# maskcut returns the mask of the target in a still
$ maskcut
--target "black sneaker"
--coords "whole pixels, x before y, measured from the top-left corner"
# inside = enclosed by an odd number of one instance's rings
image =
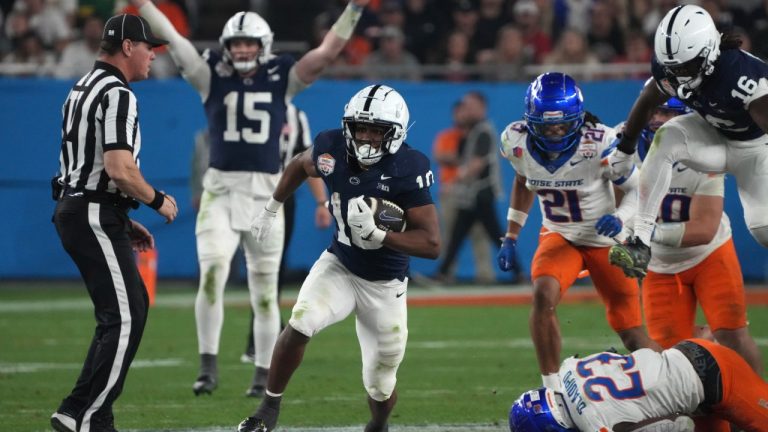
[[[627,277],[641,279],[645,277],[648,265],[651,258],[651,251],[650,247],[646,245],[637,237],[632,237],[624,244],[616,245],[612,246],[609,252],[609,259],[610,263],[621,268]]]
[[[50,422],[53,429],[58,432],[76,432],[76,420],[70,414],[59,411],[55,411],[50,418]]]
[[[108,414],[103,414],[95,413],[91,418],[91,424],[90,430],[94,432],[118,432],[114,426],[114,417],[110,411]]]
[[[268,374],[269,370],[261,367],[256,367],[255,374],[252,383],[251,387],[245,393],[247,397],[253,397],[260,398],[264,396],[266,388]]]
[[[194,383],[193,386],[193,391],[196,396],[198,396],[201,394],[211,394],[217,387],[217,382],[216,378],[211,375],[200,375]]]
[[[280,409],[281,397],[266,396],[261,402],[256,412],[251,416],[242,421],[238,426],[237,432],[270,432],[274,430],[277,424]]]

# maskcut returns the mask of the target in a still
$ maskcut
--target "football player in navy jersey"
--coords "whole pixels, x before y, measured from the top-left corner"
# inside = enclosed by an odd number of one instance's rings
[[[200,280],[195,312],[201,368],[193,387],[195,394],[210,393],[216,388],[218,379],[217,360],[223,316],[223,292],[230,268],[230,261],[239,244],[245,251],[251,304],[254,312],[255,376],[246,394],[250,396],[262,396],[272,351],[279,332],[280,317],[277,301],[277,281],[283,242],[284,221],[281,215],[268,242],[257,243],[248,233],[250,222],[271,195],[281,174],[281,163],[279,139],[286,116],[286,106],[290,99],[317,79],[323,70],[340,54],[369,0],[352,0],[320,44],[297,61],[287,55],[273,55],[271,49],[273,34],[267,22],[254,12],[239,12],[226,21],[220,39],[222,52],[206,51],[200,56],[191,43],[177,32],[166,17],[148,0],[130,0],[159,34],[170,41],[169,50],[182,75],[200,94],[208,121],[211,143],[209,167],[203,180],[204,190],[197,219],[196,230]]]
[[[652,66],[653,79],[649,80],[629,113],[624,132],[618,141],[618,150],[610,160],[611,167],[619,175],[630,171],[633,166],[632,158],[639,135],[656,108],[671,97],[677,97],[696,113],[679,116],[665,123],[657,132],[641,171],[639,209],[634,221],[635,236],[625,244],[613,246],[609,257],[612,263],[621,267],[628,276],[644,277],[650,257],[650,242],[659,206],[669,187],[673,164],[680,162],[697,171],[713,173],[730,173],[736,178],[747,225],[753,237],[761,244],[768,247],[768,156],[768,64],[739,48],[741,41],[736,37],[720,34],[709,14],[698,5],[677,6],[666,14],[656,30]]]
[[[287,167],[271,198],[259,216],[253,220],[251,229],[258,242],[268,241],[276,234],[272,229],[282,204],[308,177],[321,177],[330,192],[330,206],[337,228],[331,244],[314,265],[301,288],[288,325],[279,337],[272,359],[265,396],[254,415],[242,421],[237,430],[241,432],[271,431],[276,427],[282,395],[293,373],[300,365],[306,345],[315,334],[355,312],[357,334],[362,353],[363,377],[371,418],[365,428],[366,432],[386,431],[388,418],[396,402],[396,372],[403,358],[408,333],[406,304],[407,276],[410,256],[435,259],[439,256],[440,238],[437,214],[429,190],[433,177],[427,156],[404,143],[408,126],[409,112],[405,101],[397,91],[384,85],[371,85],[356,93],[345,107],[342,128],[321,132],[314,141],[314,146],[295,157]],[[405,209],[407,228],[404,232],[385,231],[377,227],[371,209],[364,200],[363,196],[387,199]]]

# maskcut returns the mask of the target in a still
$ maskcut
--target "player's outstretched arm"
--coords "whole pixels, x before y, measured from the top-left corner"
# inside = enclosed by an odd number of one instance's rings
[[[768,95],[757,98],[749,104],[748,111],[754,122],[768,135]]]
[[[140,15],[148,21],[154,33],[159,37],[169,41],[168,45],[171,56],[185,79],[200,93],[203,100],[207,99],[210,83],[210,70],[205,60],[201,57],[192,43],[177,32],[166,16],[149,0],[130,0],[131,4],[139,10]]]
[[[293,158],[286,167],[283,174],[280,179],[273,194],[274,199],[282,203],[309,177],[319,177],[316,171],[312,157],[312,146]]]
[[[633,105],[626,121],[623,132],[617,148],[626,154],[630,154],[634,153],[638,138],[642,130],[648,123],[655,109],[666,101],[671,97],[661,92],[653,78],[647,80],[641,93]]]
[[[434,204],[425,205],[411,208],[406,211],[406,216],[408,229],[403,232],[388,232],[383,242],[384,245],[390,248],[412,256],[430,259],[437,259],[440,252],[440,235],[438,218],[436,208]]]
[[[325,68],[335,60],[341,52],[349,39],[351,37],[364,8],[368,4],[369,0],[351,0],[341,15],[324,38],[320,45],[306,53],[295,65],[295,70],[298,78],[303,84],[308,85],[316,81]]]

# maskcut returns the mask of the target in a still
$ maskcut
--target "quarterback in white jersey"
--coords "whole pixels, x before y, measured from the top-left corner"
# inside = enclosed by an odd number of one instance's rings
[[[284,219],[280,217],[268,242],[257,243],[249,234],[250,222],[267,203],[281,175],[280,135],[285,122],[287,105],[294,96],[316,80],[325,68],[339,55],[353,31],[368,0],[352,0],[320,44],[297,61],[287,55],[271,55],[273,34],[267,22],[254,12],[239,12],[226,21],[220,38],[221,52],[206,50],[201,56],[189,41],[176,32],[169,20],[148,0],[130,0],[141,15],[169,41],[169,50],[182,75],[200,94],[206,114],[211,145],[209,167],[203,179],[204,189],[196,226],[200,279],[195,311],[201,368],[193,387],[194,394],[209,393],[216,389],[218,378],[217,357],[223,320],[223,293],[234,251],[241,244],[245,252],[251,304],[254,314],[255,376],[246,396],[259,396],[263,394],[273,348],[280,329],[277,299],[277,282],[283,243]],[[318,207],[316,212],[325,212],[326,208]]]
[[[537,194],[543,218],[543,226],[531,268],[534,296],[529,326],[536,351],[544,385],[556,387],[560,354],[559,325],[555,311],[557,304],[583,270],[589,271],[597,291],[606,305],[606,314],[609,323],[629,350],[645,347],[660,348],[646,335],[642,327],[638,284],[607,263],[608,250],[615,242],[611,237],[621,236],[624,222],[634,215],[637,200],[636,189],[636,172],[625,178],[612,178],[605,164],[615,134],[612,128],[603,125],[584,110],[582,94],[572,77],[554,72],[541,75],[528,87],[525,120],[514,122],[507,126],[501,136],[501,153],[509,160],[516,172],[511,194],[507,232],[498,255],[498,263],[501,270],[510,271],[515,256],[516,240]],[[617,209],[613,186],[622,190],[625,194]]]
[[[630,432],[694,432],[693,418],[707,421],[708,426],[716,422],[730,422],[746,431],[765,431],[768,424],[768,384],[750,368],[738,354],[729,348],[701,339],[687,339],[660,353],[649,349],[640,349],[628,355],[604,352],[582,358],[572,357],[565,360],[559,370],[561,390],[542,388],[526,392],[512,405],[509,416],[511,432]],[[731,430],[707,427],[707,431]]]

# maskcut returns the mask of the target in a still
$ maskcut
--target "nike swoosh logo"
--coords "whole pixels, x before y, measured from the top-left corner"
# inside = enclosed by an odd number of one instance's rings
[[[396,298],[399,298],[407,292],[405,291],[401,292],[396,294]]]
[[[275,66],[272,68],[267,69],[268,74],[274,74],[279,68],[279,66]]]
[[[710,107],[714,107],[718,105],[717,103],[708,102],[708,103]]]
[[[381,212],[380,211],[379,217],[382,221],[389,222],[394,222],[399,221],[402,219],[398,217],[393,217],[386,214],[386,210],[385,210]]]
[[[391,176],[387,176],[383,174],[382,174],[380,178],[381,180],[385,180],[393,178]]]
[[[584,161],[586,159],[581,159],[577,161],[570,161],[570,166],[574,166]]]
[[[688,169],[688,167],[684,166],[682,167],[677,167],[676,169],[678,173],[682,172]]]
[[[623,162],[621,161],[617,162],[613,162],[612,161],[611,166],[615,166],[615,165]]]
[[[360,225],[350,224],[350,226],[361,229],[362,227],[362,225]]]

